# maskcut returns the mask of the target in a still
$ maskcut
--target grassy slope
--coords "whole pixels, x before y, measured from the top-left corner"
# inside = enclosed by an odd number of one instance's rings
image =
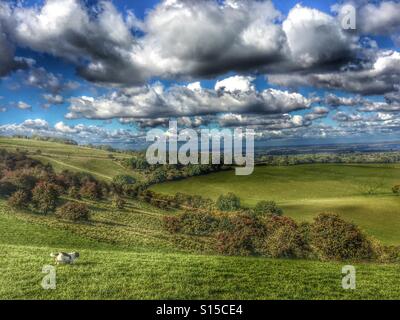
[[[2,269],[0,276],[0,298],[5,299],[143,299],[327,299],[370,299],[374,298],[395,299],[400,297],[399,265],[383,265],[357,264],[357,290],[351,292],[341,289],[341,264],[310,261],[282,260],[275,260],[260,258],[227,257],[174,252],[154,244],[137,244],[130,247],[98,242],[87,238],[81,230],[79,235],[69,230],[57,230],[56,226],[48,227],[51,217],[46,218],[43,224],[32,223],[28,214],[20,213],[10,213],[6,206],[2,206],[0,213],[0,262]],[[57,266],[57,290],[43,290],[40,285],[43,266],[52,263],[48,253],[60,250],[78,250],[81,254],[81,259],[73,266]]]
[[[82,147],[51,142],[0,137],[0,148],[4,148],[10,150],[14,150],[18,148],[29,152],[29,156],[45,163],[50,163],[58,172],[66,169],[77,172],[81,171],[89,173],[100,179],[108,181],[112,179],[115,175],[126,173],[126,170],[116,161],[112,161],[109,157],[110,153],[116,158],[123,158],[129,156],[119,153],[114,153],[102,150],[92,148]],[[35,153],[40,149],[42,153],[39,155]]]
[[[126,209],[121,211],[112,209],[107,202],[96,203],[90,202],[92,218],[90,223],[77,224],[60,221],[52,216],[47,217],[9,210],[4,200],[0,200],[0,264],[2,268],[0,275],[0,299],[40,299],[44,298],[55,299],[140,299],[144,298],[185,299],[193,298],[224,299],[346,299],[375,298],[398,299],[400,295],[399,265],[357,264],[357,290],[351,292],[341,289],[341,264],[310,261],[276,260],[257,258],[225,257],[198,253],[207,252],[212,244],[207,240],[166,234],[161,227],[161,217],[166,213],[135,201],[130,201]],[[47,159],[56,159],[68,165],[77,166],[77,170],[92,170],[101,175],[113,175],[112,160],[107,158],[108,152],[42,142],[0,138],[0,147],[31,149],[31,153],[39,148]],[[48,253],[61,250],[68,251],[78,250],[82,257],[75,266],[57,266],[57,290],[43,290],[40,286],[42,265],[53,263]],[[99,167],[89,167],[91,156],[101,158],[105,163]],[[184,251],[176,246],[183,241],[194,249],[190,252]],[[78,165],[73,159],[83,160]]]
[[[400,198],[391,194],[391,186],[400,183],[400,165],[352,165],[314,164],[284,167],[257,167],[251,176],[235,176],[233,171],[222,172],[199,177],[195,177],[184,180],[156,185],[151,189],[155,191],[173,194],[177,192],[184,192],[194,194],[200,194],[215,199],[220,195],[231,191],[239,195],[245,204],[250,206],[261,200],[275,200],[283,207],[285,214],[299,220],[310,220],[318,213],[326,211],[339,213],[348,219],[355,222],[377,238],[389,244],[400,244]],[[375,195],[365,195],[365,187],[382,183],[382,187],[378,189]]]

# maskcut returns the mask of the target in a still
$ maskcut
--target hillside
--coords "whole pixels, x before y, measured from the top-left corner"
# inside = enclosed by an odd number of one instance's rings
[[[126,173],[126,170],[115,160],[128,157],[128,155],[121,153],[110,152],[103,150],[92,148],[37,140],[0,137],[0,148],[12,151],[19,150],[28,152],[30,157],[39,160],[43,163],[50,163],[56,171],[68,170],[78,172],[85,172],[93,175],[99,179],[110,181],[115,175]]]
[[[389,244],[400,244],[400,221],[399,216],[400,198],[392,194],[391,187],[400,183],[400,165],[396,164],[380,165],[311,164],[304,165],[274,167],[264,166],[256,167],[254,173],[248,176],[235,176],[233,172],[221,172],[204,176],[189,178],[185,180],[159,184],[152,187],[153,191],[171,194],[182,192],[201,195],[215,199],[221,194],[232,192],[240,196],[245,204],[251,206],[261,200],[275,200],[284,210],[285,214],[299,221],[311,221],[314,216],[321,212],[337,212],[347,219],[356,223],[378,239]]]
[[[357,264],[358,277],[357,290],[352,292],[343,290],[341,286],[341,264],[296,260],[285,260],[245,257],[229,257],[179,252],[170,245],[168,239],[150,233],[155,226],[148,222],[148,228],[128,228],[129,223],[115,223],[115,227],[107,233],[99,221],[90,226],[71,225],[69,229],[59,224],[51,218],[33,217],[29,214],[12,212],[0,201],[0,244],[2,272],[0,276],[0,298],[5,299],[205,299],[374,299],[397,299],[400,295],[400,281],[397,275],[400,271],[400,265]],[[43,276],[41,272],[42,266],[52,263],[49,253],[60,250],[71,251],[78,250],[82,256],[75,266],[57,266],[57,290],[44,290],[39,286]],[[130,219],[132,225],[143,219],[136,211]],[[118,232],[120,239],[111,239]],[[119,233],[126,228],[125,233]]]
[[[400,280],[398,276],[400,265],[394,264],[386,265],[357,263],[357,290],[349,292],[341,288],[341,268],[345,263],[273,259],[254,257],[226,257],[213,254],[213,245],[209,238],[167,233],[162,226],[162,217],[173,212],[161,210],[137,200],[129,200],[124,209],[114,209],[108,199],[100,201],[81,200],[91,208],[91,218],[89,222],[70,223],[58,219],[53,215],[44,216],[10,208],[4,199],[0,199],[0,262],[2,266],[0,277],[0,298],[5,299],[335,299],[397,299],[400,295]],[[36,141],[0,138],[0,148],[29,150],[29,157],[40,148],[41,154],[33,157],[55,163],[63,163],[56,169],[73,168],[78,171],[92,172],[98,177],[105,176],[109,177],[125,171],[108,156],[109,152],[93,149]],[[75,266],[57,266],[57,290],[43,290],[39,284],[44,275],[41,271],[44,265],[53,263],[48,254],[59,251],[80,251],[81,257]],[[232,171],[195,178],[202,180],[224,174],[228,177]],[[92,157],[99,160],[101,165],[91,167]],[[172,190],[181,183],[194,181],[188,180],[170,184]],[[123,157],[123,154],[116,153],[114,157]],[[167,184],[161,186],[165,190]]]

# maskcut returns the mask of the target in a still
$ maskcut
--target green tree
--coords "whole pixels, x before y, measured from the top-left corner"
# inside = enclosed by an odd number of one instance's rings
[[[216,203],[218,209],[222,211],[232,211],[239,210],[241,205],[240,200],[240,198],[233,193],[229,193],[225,195],[221,195],[218,199]]]

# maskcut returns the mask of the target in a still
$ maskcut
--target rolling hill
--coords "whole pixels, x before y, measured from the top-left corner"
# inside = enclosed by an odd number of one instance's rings
[[[3,267],[0,276],[0,298],[5,299],[374,299],[398,299],[400,295],[399,265],[393,264],[389,265],[357,263],[357,290],[349,291],[341,289],[341,269],[344,263],[295,260],[269,259],[257,257],[232,257],[218,256],[212,253],[212,243],[207,238],[168,234],[162,227],[162,216],[172,214],[136,200],[129,200],[124,210],[116,209],[106,200],[96,202],[84,200],[91,210],[90,222],[73,223],[59,220],[53,215],[43,216],[9,208],[5,199],[0,199],[0,263]],[[68,169],[90,172],[105,180],[124,171],[109,155],[107,151],[38,141],[4,138],[0,138],[0,148],[28,150],[30,156],[54,164],[57,170]],[[54,263],[48,254],[58,251],[80,251],[81,257],[75,265],[57,266],[57,290],[43,290],[40,285],[43,266]],[[213,186],[213,179],[219,175],[234,175],[231,171],[194,178],[202,180],[198,184],[200,191],[205,179],[210,179],[210,197],[219,195]],[[172,192],[181,183],[188,183],[187,191],[195,191],[193,179],[178,182],[155,187]],[[295,201],[295,192],[291,192],[286,201]],[[253,191],[254,198],[260,196],[260,186]],[[340,194],[334,193],[330,199],[340,198]],[[219,190],[226,192],[230,189],[226,185]],[[116,153],[113,157],[123,157],[123,154]],[[98,160],[98,166],[91,163],[94,159]],[[357,197],[347,190],[349,197]],[[392,230],[389,222],[387,230]],[[314,201],[319,200],[316,193]],[[380,196],[391,198],[386,194]],[[292,180],[297,176],[293,173]]]
[[[361,164],[309,164],[303,165],[274,167],[268,166],[262,166],[256,167],[254,173],[248,176],[235,176],[233,171],[222,172],[155,185],[151,189],[157,192],[172,194],[179,192],[202,195],[216,200],[219,195],[232,192],[240,196],[245,205],[252,206],[261,200],[274,200],[283,208],[285,214],[299,221],[311,221],[318,213],[325,212],[337,213],[360,226],[373,236],[387,244],[400,244],[400,216],[400,197],[393,195],[391,189],[393,185],[400,184],[400,165],[396,164]]]

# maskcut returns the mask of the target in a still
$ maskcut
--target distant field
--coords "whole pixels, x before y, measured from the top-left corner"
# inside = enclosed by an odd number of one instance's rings
[[[254,173],[249,176],[235,176],[234,171],[221,172],[153,186],[152,190],[159,192],[171,194],[182,192],[201,195],[215,199],[221,194],[233,192],[240,196],[244,204],[251,206],[262,200],[274,200],[284,209],[285,214],[301,221],[305,220],[309,221],[317,214],[321,212],[336,212],[353,221],[363,228],[370,234],[388,244],[400,244],[400,197],[394,196],[391,191],[391,187],[395,184],[400,184],[400,165],[355,165],[333,164],[311,164],[305,165],[274,167],[264,166],[256,167]],[[373,194],[367,194],[371,189]]]

